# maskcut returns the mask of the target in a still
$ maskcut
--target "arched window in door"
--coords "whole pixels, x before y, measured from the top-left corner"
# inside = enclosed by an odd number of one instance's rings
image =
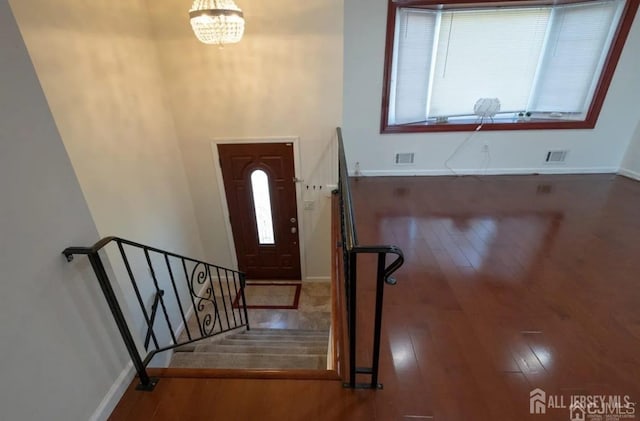
[[[264,245],[271,245],[275,244],[273,222],[271,206],[271,202],[268,176],[265,171],[258,169],[251,172],[251,181],[253,200],[259,240],[259,244]]]

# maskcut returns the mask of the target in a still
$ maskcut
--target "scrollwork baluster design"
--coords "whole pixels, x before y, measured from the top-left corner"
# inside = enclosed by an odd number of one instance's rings
[[[221,323],[214,295],[213,289],[209,280],[209,271],[207,265],[200,262],[194,266],[191,275],[189,285],[191,293],[196,299],[196,311],[201,315],[204,313],[200,320],[202,331],[205,337],[211,335],[215,329],[216,323]],[[210,311],[206,311],[209,306],[213,307]]]

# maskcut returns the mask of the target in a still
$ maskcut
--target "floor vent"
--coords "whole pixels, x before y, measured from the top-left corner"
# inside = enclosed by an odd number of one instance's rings
[[[537,194],[548,194],[552,193],[552,186],[548,184],[541,184],[537,186]]]
[[[545,162],[550,163],[561,163],[565,162],[568,152],[567,150],[557,150],[553,151],[548,151]]]
[[[415,153],[411,152],[412,153],[396,153],[395,156],[395,164],[398,165],[409,165],[414,164]]]

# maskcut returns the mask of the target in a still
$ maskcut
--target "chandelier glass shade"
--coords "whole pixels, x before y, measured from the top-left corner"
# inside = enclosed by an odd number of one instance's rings
[[[240,41],[244,32],[244,20],[243,13],[233,0],[195,0],[189,12],[191,25],[196,37],[202,42],[206,44],[214,44],[221,45],[225,44],[236,43]]]

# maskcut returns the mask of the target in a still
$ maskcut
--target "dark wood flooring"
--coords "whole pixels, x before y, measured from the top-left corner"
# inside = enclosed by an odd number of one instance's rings
[[[381,357],[382,391],[345,391],[339,382],[326,380],[163,379],[153,394],[129,390],[114,413],[112,420],[474,420],[569,420],[569,409],[550,409],[546,415],[529,415],[529,392],[538,386],[550,394],[564,395],[567,404],[570,395],[586,394],[629,395],[631,400],[640,404],[640,183],[612,175],[562,176],[366,178],[351,182],[361,243],[394,243],[403,249],[408,260],[397,275],[398,285],[386,288]],[[367,365],[373,302],[373,262],[363,259],[359,268],[359,345],[359,365]],[[635,417],[640,419],[638,404]]]

